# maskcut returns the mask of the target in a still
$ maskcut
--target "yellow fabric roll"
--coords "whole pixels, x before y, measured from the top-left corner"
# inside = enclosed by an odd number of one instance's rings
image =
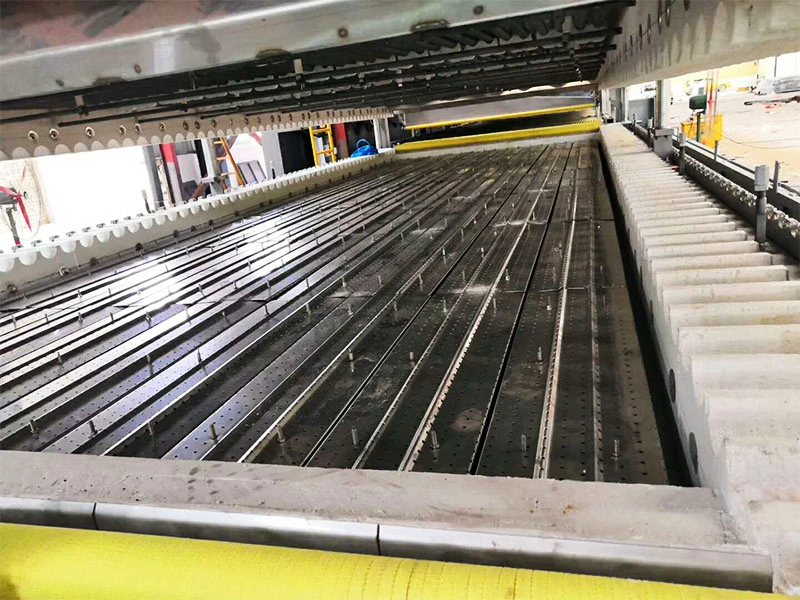
[[[0,524],[0,597],[4,600],[207,600],[262,600],[270,598],[285,600],[585,600],[635,598],[639,600],[693,599],[704,600],[739,599],[769,597],[763,594],[570,574],[428,561],[144,535],[7,524]]]

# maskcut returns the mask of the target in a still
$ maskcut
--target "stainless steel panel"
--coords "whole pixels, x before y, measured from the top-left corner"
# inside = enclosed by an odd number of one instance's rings
[[[374,524],[311,519],[299,517],[231,512],[106,503],[98,503],[94,514],[99,530],[249,543],[366,554],[379,554],[377,539],[378,526]]]
[[[93,514],[95,504],[93,502],[54,500],[34,498],[0,497],[0,522],[34,525],[91,529],[95,529]]]
[[[768,554],[754,551],[739,551],[653,546],[573,539],[509,535],[500,533],[417,528],[401,526],[381,525],[379,538],[382,555],[545,570],[730,588],[770,591],[772,583],[772,568]]]

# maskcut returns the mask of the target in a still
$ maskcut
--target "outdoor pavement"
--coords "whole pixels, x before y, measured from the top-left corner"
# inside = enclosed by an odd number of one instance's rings
[[[762,164],[769,164],[771,174],[775,160],[781,163],[780,179],[800,190],[800,103],[780,104],[765,104],[761,102],[767,97],[746,93],[727,92],[719,94],[718,113],[723,114],[723,136],[719,149],[720,153],[751,167]],[[688,98],[676,97],[670,108],[669,126],[677,129],[681,121],[688,120],[692,116],[688,104]],[[754,99],[759,103],[748,106],[743,103]]]

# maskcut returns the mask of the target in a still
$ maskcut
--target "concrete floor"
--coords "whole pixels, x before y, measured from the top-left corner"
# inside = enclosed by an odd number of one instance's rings
[[[800,103],[782,104],[766,104],[760,103],[748,106],[743,103],[752,100],[762,101],[765,97],[747,93],[728,92],[719,94],[719,112],[723,114],[723,138],[720,144],[720,152],[726,156],[751,167],[762,164],[769,164],[771,173],[775,161],[781,161],[780,179],[796,187],[800,187]],[[676,97],[670,108],[669,119],[669,126],[678,129],[680,122],[692,117],[688,104],[688,97]]]

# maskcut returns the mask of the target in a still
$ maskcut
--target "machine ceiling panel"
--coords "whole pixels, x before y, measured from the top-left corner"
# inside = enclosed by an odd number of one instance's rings
[[[427,50],[508,39],[514,36],[527,37],[534,28],[544,35],[564,19],[554,11],[590,5],[590,0],[537,0],[530,2],[499,0],[484,6],[471,0],[442,0],[434,2],[379,0],[337,0],[315,1],[258,0],[254,2],[207,0],[172,2],[117,0],[103,3],[68,1],[41,3],[3,0],[2,47],[4,83],[0,99],[5,100],[68,90],[75,91],[111,82],[142,80],[164,75],[243,63],[247,74],[253,77],[252,64],[272,63],[276,56],[283,58],[311,51],[336,48],[342,51],[322,54],[324,65],[345,65],[362,58],[353,44],[399,37],[390,44],[383,43],[370,46],[369,60],[401,54],[420,49]],[[579,12],[578,26],[588,22],[604,23],[605,17],[596,8]],[[446,28],[453,34],[438,35]]]
[[[282,4],[158,30],[130,32],[122,27],[140,11],[166,11],[162,23],[172,24],[171,3],[130,5],[130,15],[119,16],[123,3],[113,3],[115,21],[93,41],[14,54],[9,36],[25,51],[52,31],[37,22],[27,3],[3,2],[5,43],[0,61],[2,149],[7,154],[27,145],[29,154],[60,142],[72,150],[76,142],[107,144],[94,124],[118,120],[128,133],[138,124],[137,134],[144,137],[186,134],[186,123],[199,134],[219,127],[218,118],[236,116],[228,125],[246,130],[258,117],[268,126],[277,122],[273,115],[283,115],[282,123],[340,118],[327,112],[419,105],[438,100],[455,99],[595,79],[610,49],[629,0],[590,3],[570,1],[494,2],[486,6],[454,0],[439,2],[359,2],[339,0],[325,3]],[[84,29],[97,28],[100,18],[112,19],[111,13],[90,17],[83,13],[74,18]],[[65,10],[83,10],[68,2],[60,13],[45,15],[45,25],[66,21]],[[74,44],[77,33],[68,29],[58,40]],[[66,133],[77,131],[85,138],[87,127],[96,135],[80,140]],[[120,30],[123,37],[103,37]],[[159,126],[150,134],[147,130],[149,123]]]

